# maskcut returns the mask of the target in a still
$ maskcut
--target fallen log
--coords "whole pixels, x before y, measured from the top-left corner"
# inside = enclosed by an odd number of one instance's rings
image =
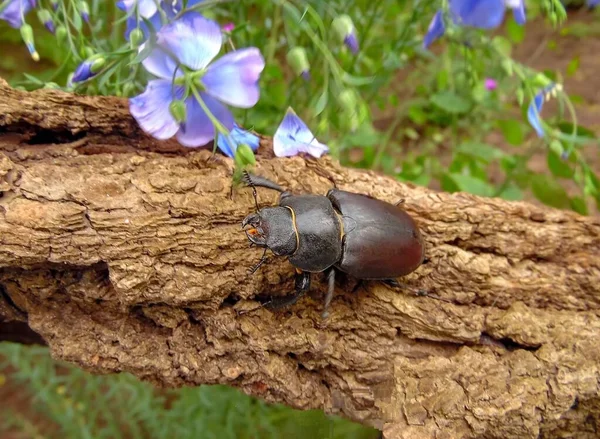
[[[247,273],[262,252],[249,246],[239,224],[254,208],[249,190],[232,187],[232,161],[205,150],[184,149],[172,142],[157,142],[141,132],[128,113],[125,99],[79,96],[52,90],[21,92],[0,83],[0,321],[25,321],[49,346],[54,357],[75,363],[95,373],[128,372],[158,385],[170,387],[214,383],[233,385],[252,395],[302,409],[317,408],[380,428],[388,438],[511,438],[598,437],[600,416],[600,219],[518,202],[434,192],[367,171],[345,169],[331,159],[273,158],[270,138],[262,137],[256,172],[298,192],[326,193],[334,180],[338,187],[394,202],[404,197],[404,206],[422,228],[429,262],[404,279],[407,284],[430,291],[425,297],[372,282],[352,293],[352,279],[339,282],[327,321],[320,318],[325,283],[316,276],[312,294],[286,310],[272,311],[258,307],[257,293],[282,294],[292,290],[293,269],[285,260],[273,256],[254,276]],[[261,204],[275,203],[278,195],[258,189]]]

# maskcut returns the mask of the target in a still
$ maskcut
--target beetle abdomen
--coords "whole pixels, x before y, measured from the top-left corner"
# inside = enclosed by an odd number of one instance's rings
[[[341,239],[341,222],[330,201],[327,197],[316,195],[301,195],[284,198],[279,205],[288,207],[293,211],[298,241],[298,246],[294,254],[289,257],[289,261],[295,266],[304,271],[313,272],[321,272],[335,264],[340,259],[342,250]]]
[[[391,279],[405,275],[413,271],[420,266],[424,258],[424,247],[422,238],[418,228],[412,217],[400,208],[391,204],[359,194],[333,189],[327,195],[335,207],[341,212],[344,226],[344,235],[342,260],[335,266],[341,270],[359,279]]]

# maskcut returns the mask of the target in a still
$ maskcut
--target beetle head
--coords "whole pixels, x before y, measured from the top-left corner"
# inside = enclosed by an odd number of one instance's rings
[[[248,239],[251,243],[260,247],[267,247],[267,235],[259,210],[259,212],[251,214],[244,218],[242,225]]]
[[[256,213],[250,214],[243,220],[242,225],[248,239],[251,243],[260,247],[268,248],[277,255],[292,255],[296,250],[298,238],[296,232],[291,210],[285,207],[268,207],[260,210]]]

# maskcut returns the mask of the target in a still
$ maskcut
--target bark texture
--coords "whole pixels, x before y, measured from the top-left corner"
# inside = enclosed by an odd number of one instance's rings
[[[203,150],[186,150],[168,142],[156,142],[142,133],[128,114],[126,101],[114,98],[82,97],[49,90],[28,93],[16,91],[0,81],[0,319],[24,321],[49,344],[54,356],[98,373],[127,371],[164,387],[224,382],[250,394],[301,409],[318,408],[378,427],[390,438],[511,438],[598,437],[600,424],[600,220],[528,204],[432,191],[403,184],[371,172],[344,169],[330,159],[273,159],[269,138],[263,138],[256,172],[298,192],[325,193],[331,186],[330,175],[340,188],[365,193],[392,203],[404,197],[406,210],[415,217],[426,239],[429,262],[404,279],[410,285],[427,289],[443,301],[372,283],[351,294],[352,280],[340,279],[328,321],[320,320],[324,282],[316,275],[311,295],[287,310],[273,312],[257,307],[256,292],[272,294],[291,292],[293,269],[284,259],[273,257],[252,277],[247,272],[263,252],[249,247],[240,227],[241,219],[254,209],[250,190],[231,188],[232,161]],[[259,199],[263,205],[275,202],[278,195],[259,188]]]

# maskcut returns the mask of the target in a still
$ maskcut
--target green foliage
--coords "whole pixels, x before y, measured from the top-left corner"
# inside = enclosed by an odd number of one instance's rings
[[[134,438],[233,438],[324,438],[375,439],[379,433],[375,430],[334,417],[327,416],[316,410],[302,412],[277,405],[270,405],[245,395],[239,391],[225,386],[205,386],[161,391],[126,374],[95,376],[69,365],[52,361],[46,348],[28,347],[0,342],[0,375],[8,367],[15,371],[7,374],[4,385],[18,386],[32,397],[34,411],[30,417],[23,413],[3,408],[0,420],[0,431],[19,431],[36,438],[51,437],[92,439],[129,437]]]

